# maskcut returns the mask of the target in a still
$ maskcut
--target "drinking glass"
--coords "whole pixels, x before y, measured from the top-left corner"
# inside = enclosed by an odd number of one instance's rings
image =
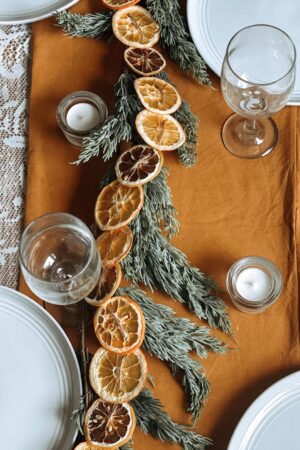
[[[85,224],[79,219],[67,213],[51,213],[40,217],[27,226],[22,236],[20,246],[20,264],[25,280],[32,291],[40,298],[50,303],[61,305],[69,305],[77,302],[86,297],[95,287],[99,279],[101,266],[99,253],[93,235]]]
[[[236,157],[252,159],[264,156],[271,152],[276,145],[278,138],[278,132],[276,124],[270,116],[280,110],[285,106],[294,87],[295,79],[295,71],[296,51],[293,41],[285,32],[274,26],[259,24],[241,29],[233,36],[228,45],[223,63],[221,77],[221,87],[224,98],[231,109],[236,112],[226,120],[222,130],[222,137],[225,147]]]

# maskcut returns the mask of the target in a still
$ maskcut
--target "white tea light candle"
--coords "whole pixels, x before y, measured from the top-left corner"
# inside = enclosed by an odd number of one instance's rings
[[[280,295],[282,287],[282,281],[281,274],[275,264],[268,260],[262,257],[254,256],[256,257],[247,257],[240,260],[233,264],[227,274],[226,283],[227,289],[233,303],[237,308],[244,312],[251,313],[258,313],[263,311],[272,305]]]
[[[270,294],[272,287],[271,280],[267,273],[260,269],[255,267],[253,268],[248,268],[240,272],[237,277],[236,282],[236,289],[240,296],[249,301],[260,301],[266,298]]]
[[[77,103],[70,107],[70,108],[67,112],[66,117],[66,121],[69,127],[77,131],[87,131],[91,130],[96,127],[100,119],[100,115],[98,109],[90,103]]]

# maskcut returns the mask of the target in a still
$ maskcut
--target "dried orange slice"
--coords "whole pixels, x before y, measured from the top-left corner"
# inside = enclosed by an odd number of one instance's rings
[[[181,99],[176,89],[169,83],[161,79],[154,77],[143,77],[135,80],[134,85],[137,93],[141,102],[145,108],[152,112],[160,114],[172,114],[178,109],[181,104]]]
[[[100,253],[102,265],[104,267],[110,267],[114,266],[123,259],[125,258],[130,251],[133,241],[133,234],[131,230],[128,226],[127,226],[111,231],[107,231],[103,233],[98,237],[96,241],[98,249]]]
[[[145,330],[145,321],[143,313],[140,307],[132,300],[126,297],[112,297],[101,304],[96,313],[94,319],[94,327],[95,333],[101,345],[108,350],[120,354],[125,354],[136,349],[141,345],[144,338]]]
[[[121,355],[110,352],[101,347],[95,354],[91,362],[89,376],[90,374],[90,382],[92,387],[98,396],[103,400],[112,403],[120,403],[127,402],[135,398],[140,393],[146,382],[147,378],[147,363],[144,354],[138,349],[126,355]]]
[[[136,116],[136,127],[139,134],[147,144],[162,151],[169,151],[177,149],[185,143],[186,138],[184,130],[176,119],[170,115],[163,115],[151,112],[147,110],[143,110]]]
[[[74,448],[74,450],[95,450],[95,447],[93,447],[89,445],[85,442],[83,442],[81,443]],[[97,449],[99,450],[99,448]]]
[[[114,10],[119,10],[127,7],[132,6],[140,2],[140,0],[102,0],[102,3],[107,7]]]
[[[145,145],[139,145],[129,149],[123,153],[121,155],[117,161],[115,168],[117,177],[120,183],[129,186],[135,186],[147,183],[158,175],[163,165],[163,156],[160,151]]]
[[[156,50],[152,48],[138,48],[130,47],[125,50],[124,54],[124,58],[129,67],[135,72],[143,76],[149,76],[157,74],[161,72],[166,66],[166,62],[164,58],[161,53]]]
[[[86,413],[84,425],[86,442],[90,445],[103,450],[106,449],[116,449],[128,442],[131,438],[135,429],[136,421],[134,410],[128,403],[114,404],[104,402],[100,399],[97,399],[91,406]]]
[[[143,205],[144,197],[143,188],[139,186],[133,187],[121,185],[117,179],[104,188],[99,195],[95,207],[95,219],[98,226],[101,230],[114,230],[130,223],[138,214]]]
[[[101,273],[98,285],[96,287],[89,295],[90,296],[85,298],[86,301],[93,306],[99,307],[100,303],[106,300],[114,295],[120,284],[122,279],[122,270],[120,264],[116,264],[115,266],[109,267],[103,267]]]
[[[138,48],[148,48],[153,46],[159,39],[159,26],[152,18],[151,14],[146,9],[139,6],[131,6],[129,7],[118,11],[113,15],[112,24],[112,28],[115,35],[120,41],[126,45]]]

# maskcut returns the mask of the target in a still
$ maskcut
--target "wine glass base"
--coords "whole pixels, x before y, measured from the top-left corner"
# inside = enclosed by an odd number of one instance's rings
[[[275,147],[278,141],[278,130],[276,125],[272,118],[255,119],[255,128],[249,130],[249,120],[237,114],[233,114],[225,121],[222,131],[222,137],[223,143],[227,150],[233,155],[240,158],[249,159],[256,159],[268,155]]]

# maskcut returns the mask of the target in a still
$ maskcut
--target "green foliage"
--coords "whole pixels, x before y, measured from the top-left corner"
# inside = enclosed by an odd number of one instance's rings
[[[158,358],[163,361],[170,363],[171,369],[174,376],[178,374],[186,394],[188,403],[188,411],[192,413],[194,421],[198,419],[201,410],[209,392],[209,384],[204,374],[201,364],[191,358],[190,352],[193,351],[202,358],[206,358],[210,351],[221,354],[226,353],[226,347],[221,341],[210,335],[210,330],[206,327],[200,327],[186,318],[176,317],[174,310],[168,307],[152,301],[141,289],[130,287],[132,288],[119,288],[118,295],[124,296],[128,296],[138,303],[144,314],[146,321],[146,332],[143,347],[146,352]]]
[[[160,30],[160,36],[162,44],[168,52],[170,56],[179,66],[182,70],[190,74],[200,82],[203,84],[211,85],[205,62],[199,54],[194,44],[188,31],[185,19],[180,13],[180,7],[179,0],[145,0],[147,9],[150,11],[155,21],[159,24]]]
[[[138,397],[131,402],[137,418],[137,424],[145,434],[149,434],[163,442],[180,445],[183,450],[205,450],[207,447],[212,445],[212,441],[208,438],[201,435],[181,425],[174,422],[164,410],[159,400],[154,398],[149,390],[145,390],[140,393]]]
[[[112,30],[112,18],[113,12],[108,11],[101,13],[90,14],[82,15],[77,13],[73,13],[65,11],[57,12],[56,15],[57,26],[63,29],[65,33],[71,36],[78,37],[82,37],[95,38],[97,39],[111,36]]]

